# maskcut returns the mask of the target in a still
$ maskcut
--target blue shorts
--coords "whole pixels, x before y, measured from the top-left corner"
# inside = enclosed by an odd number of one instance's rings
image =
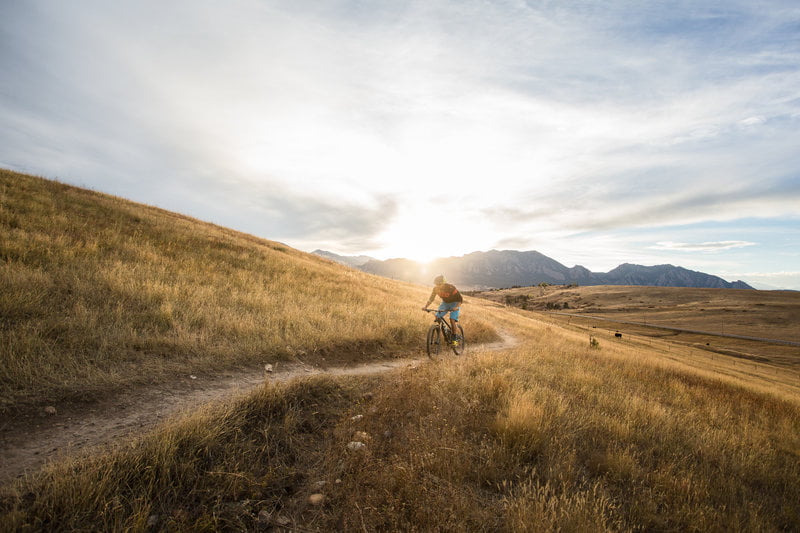
[[[440,318],[444,316],[450,311],[450,318],[457,321],[459,317],[460,311],[460,307],[463,302],[458,302],[448,303],[442,302],[439,307],[437,312],[435,313],[436,317]]]

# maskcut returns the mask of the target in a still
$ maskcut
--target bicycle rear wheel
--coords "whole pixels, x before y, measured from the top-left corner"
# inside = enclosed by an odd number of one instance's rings
[[[442,343],[442,337],[441,330],[438,324],[434,324],[429,329],[427,335],[427,342],[426,344],[428,356],[432,359],[439,355]]]
[[[457,327],[457,335],[451,344],[453,352],[457,355],[462,355],[466,348],[466,341],[464,336],[464,332],[462,327],[459,323],[456,327]]]

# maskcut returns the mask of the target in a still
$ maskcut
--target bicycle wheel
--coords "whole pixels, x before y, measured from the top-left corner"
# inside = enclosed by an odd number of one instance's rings
[[[464,332],[462,327],[459,323],[456,327],[457,327],[457,336],[451,344],[452,350],[457,355],[462,355],[466,348],[466,341],[464,336]]]
[[[427,344],[426,342],[428,356],[433,359],[440,353],[442,341],[442,337],[440,328],[438,324],[434,324],[429,329],[427,335]]]

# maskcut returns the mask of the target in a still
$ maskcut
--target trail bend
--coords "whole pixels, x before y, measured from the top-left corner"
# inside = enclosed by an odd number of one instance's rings
[[[85,450],[146,432],[167,419],[196,408],[206,403],[251,390],[267,382],[287,381],[302,376],[323,375],[369,375],[421,364],[430,360],[423,354],[403,358],[389,359],[348,366],[320,366],[296,362],[279,362],[274,364],[271,372],[266,372],[263,367],[240,370],[229,370],[215,375],[181,376],[169,382],[124,390],[86,406],[71,405],[50,416],[43,411],[18,416],[0,423],[0,486],[8,484],[16,478],[34,473],[47,463],[76,455]],[[499,342],[468,347],[468,353],[479,351],[497,351],[512,348],[518,344],[518,340],[505,333]]]

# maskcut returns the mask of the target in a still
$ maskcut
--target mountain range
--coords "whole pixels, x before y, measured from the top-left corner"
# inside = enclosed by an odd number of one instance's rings
[[[752,289],[754,288],[742,281],[728,282],[720,277],[671,265],[645,266],[625,263],[606,273],[593,272],[582,266],[567,267],[555,260],[535,251],[493,250],[485,252],[475,252],[459,257],[440,258],[425,264],[406,259],[377,260],[368,256],[343,256],[318,249],[312,253],[366,272],[400,280],[430,285],[435,275],[444,274],[448,280],[465,290],[470,290],[537,285],[541,283],[591,285],[625,285]]]

